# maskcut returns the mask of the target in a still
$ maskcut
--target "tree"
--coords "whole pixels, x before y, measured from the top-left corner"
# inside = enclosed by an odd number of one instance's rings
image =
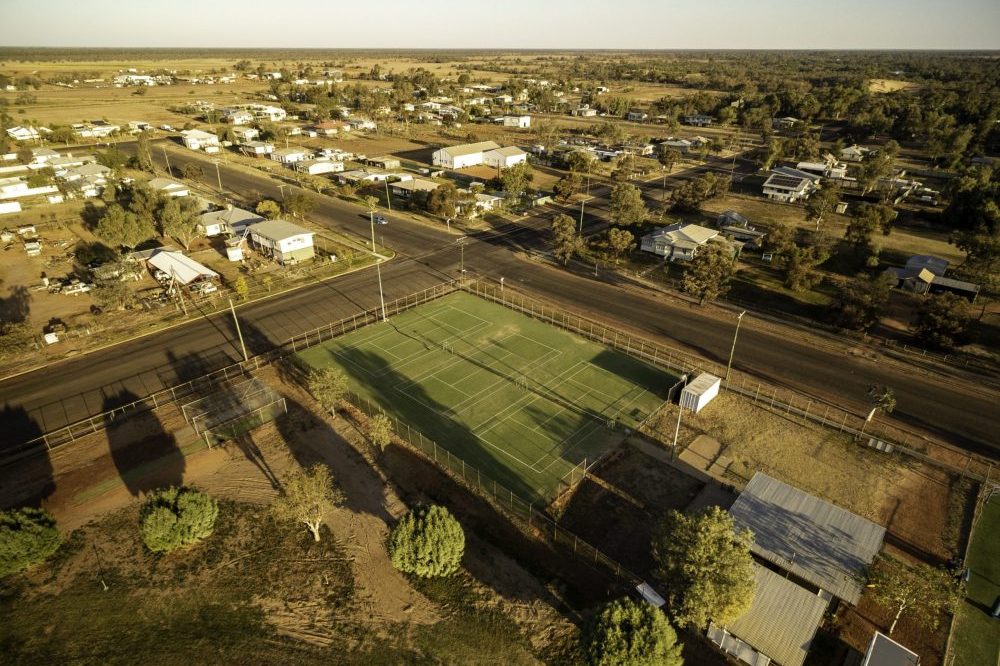
[[[150,173],[154,173],[154,163],[153,163],[150,139],[146,132],[140,132],[137,138],[137,144],[136,163],[139,169]]]
[[[94,289],[93,294],[95,301],[103,307],[118,310],[124,310],[133,303],[135,299],[135,295],[131,288],[120,279],[114,279],[101,281],[97,283]]]
[[[204,174],[203,168],[198,164],[194,162],[188,162],[181,167],[181,175],[184,179],[193,180],[199,180]]]
[[[770,252],[778,254],[786,254],[791,248],[795,247],[795,228],[779,223],[775,223],[768,231],[765,237],[765,246]]]
[[[703,176],[685,181],[671,192],[671,198],[675,209],[682,211],[693,212],[697,210],[701,203],[711,198],[729,191],[730,181],[727,176],[718,176],[712,171]]]
[[[820,282],[823,278],[815,268],[828,259],[830,255],[826,247],[819,245],[811,247],[803,247],[793,244],[786,252],[784,256],[785,266],[785,286],[789,289],[796,292],[807,291]]]
[[[834,210],[840,198],[840,189],[839,185],[833,184],[822,187],[808,198],[805,203],[806,221],[815,222],[817,231],[818,230],[823,217],[830,212]]]
[[[239,300],[246,300],[249,295],[249,286],[246,279],[243,275],[238,275],[233,282],[232,287],[235,294]]]
[[[102,165],[110,169],[114,172],[119,173],[125,167],[128,162],[128,158],[125,153],[115,148],[110,148],[107,150],[98,152],[96,156],[97,163]]]
[[[123,247],[131,250],[143,241],[153,236],[155,232],[152,223],[141,220],[139,216],[132,212],[126,211],[118,204],[109,204],[98,222],[95,233],[101,238],[116,247]]]
[[[876,230],[881,230],[884,235],[890,235],[892,222],[896,219],[897,213],[893,207],[885,204],[873,204],[863,203],[854,208],[854,213],[845,231],[845,239],[855,250],[860,255],[866,255],[871,253],[873,248],[872,238]]]
[[[188,250],[192,241],[200,235],[199,228],[199,222],[200,208],[195,197],[184,196],[179,198],[172,197],[163,202],[158,212],[159,223],[162,234],[171,236],[180,242]]]
[[[361,201],[366,207],[370,213],[374,213],[377,209],[379,200],[376,196],[368,195],[361,197]]]
[[[316,542],[320,542],[320,529],[324,520],[324,516],[345,500],[344,494],[331,477],[329,469],[324,464],[316,464],[308,468],[290,474],[283,481],[282,494],[276,499],[271,508],[276,518],[303,524],[307,527]]]
[[[950,293],[929,296],[919,308],[914,328],[916,340],[929,347],[942,350],[949,350],[958,344],[964,343],[972,320],[968,301],[958,295]]]
[[[370,441],[382,451],[392,442],[392,431],[391,422],[388,416],[382,413],[379,413],[369,419],[366,433]]]
[[[347,392],[348,387],[347,378],[343,371],[333,366],[327,366],[322,369],[313,371],[308,378],[308,388],[317,401],[326,409],[331,411],[335,409],[337,405]]]
[[[565,159],[566,165],[572,173],[588,174],[592,172],[595,164],[595,158],[592,153],[584,150],[574,150],[567,155]]]
[[[28,146],[20,146],[16,152],[16,158],[19,163],[26,165],[31,163],[34,159],[34,151]]]
[[[699,298],[699,304],[703,305],[708,300],[712,300],[728,292],[729,284],[735,272],[736,262],[730,246],[724,243],[710,242],[701,247],[686,268],[683,278],[682,285],[684,291]]]
[[[430,193],[427,204],[427,209],[430,213],[441,217],[452,218],[456,216],[456,207],[458,196],[456,187],[451,183],[445,183],[436,188]]]
[[[636,170],[635,156],[630,153],[622,153],[617,159],[611,175],[612,179],[618,182],[624,182],[632,179]]]
[[[582,241],[576,230],[576,224],[572,217],[565,214],[560,214],[553,219],[551,225],[553,255],[565,265],[582,248]]]
[[[659,154],[659,161],[668,174],[672,172],[675,165],[682,157],[681,153],[677,149],[669,148],[671,149],[661,150]]]
[[[573,197],[576,193],[580,192],[583,186],[583,178],[577,173],[570,172],[569,174],[557,181],[553,187],[554,193],[564,200],[568,200]]]
[[[316,203],[314,199],[305,194],[296,192],[290,192],[284,199],[281,205],[284,212],[295,218],[301,219],[307,216],[316,207]]]
[[[861,274],[842,285],[833,307],[837,324],[843,328],[860,331],[866,331],[878,322],[882,309],[887,301],[894,282],[892,277],[882,274],[874,278]]]
[[[630,252],[634,246],[634,235],[628,231],[623,229],[612,228],[608,230],[607,237],[608,243],[614,254],[616,266],[619,262],[619,258],[621,254]]]
[[[705,628],[710,620],[722,625],[730,623],[748,610],[755,591],[753,563],[750,552],[752,536],[748,530],[736,531],[731,515],[719,507],[712,507],[691,516],[674,511],[668,513],[652,543],[652,552],[656,565],[655,574],[670,590],[668,598],[673,618],[679,623],[693,625],[699,629]]]
[[[0,578],[31,567],[44,561],[58,549],[61,543],[61,538],[54,518],[45,510],[29,507],[0,512]]]
[[[509,200],[515,201],[519,200],[533,179],[533,174],[531,168],[527,162],[522,162],[502,170],[499,177],[500,182]]]
[[[35,337],[30,325],[26,322],[10,322],[0,320],[0,357],[7,357],[23,353],[31,349],[35,343]]]
[[[891,152],[882,150],[877,153],[868,157],[862,164],[858,176],[858,180],[862,187],[862,195],[866,195],[878,186],[879,182],[891,176],[893,167],[893,156]]]
[[[281,209],[279,205],[276,201],[269,199],[264,199],[258,203],[255,209],[256,213],[267,219],[274,219],[280,217],[281,213]]]
[[[617,183],[612,189],[610,200],[610,210],[615,221],[621,226],[630,226],[642,223],[646,218],[648,214],[641,192],[638,187],[627,183]]]
[[[923,626],[937,627],[943,613],[955,613],[961,598],[961,586],[954,576],[945,570],[922,563],[909,565],[892,556],[880,555],[874,564],[871,585],[875,600],[895,614],[887,633],[891,635],[901,617],[906,614]]]
[[[606,604],[587,631],[586,650],[591,666],[682,666],[681,646],[678,642],[676,632],[662,612],[649,604],[635,601],[627,597]]]
[[[217,501],[207,494],[191,488],[184,487],[178,488],[172,487],[152,493],[140,511],[140,535],[149,550],[156,553],[172,551],[177,548],[197,542],[211,535],[218,512]]]
[[[406,514],[392,530],[389,540],[389,551],[393,566],[400,571],[424,578],[445,577],[457,572],[464,552],[465,538],[461,525],[444,507],[435,505],[417,507]]]

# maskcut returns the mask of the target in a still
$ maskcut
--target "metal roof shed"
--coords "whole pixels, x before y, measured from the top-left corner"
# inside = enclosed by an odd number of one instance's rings
[[[738,529],[750,529],[754,537],[752,552],[759,557],[852,604],[857,604],[862,594],[866,570],[880,550],[885,534],[885,528],[857,515],[762,473],[757,472],[731,508],[730,512]]]
[[[722,379],[708,373],[702,373],[689,384],[682,389],[680,400],[681,407],[689,409],[697,413],[713,399],[718,395]]]
[[[761,565],[754,564],[756,589],[751,605],[745,614],[726,627],[710,626],[707,634],[714,643],[725,651],[748,663],[759,664],[773,662],[782,666],[801,666],[805,660],[810,645],[820,625],[829,602],[827,597],[810,592]]]
[[[165,272],[178,282],[184,285],[203,279],[211,279],[220,277],[217,273],[179,252],[165,251],[158,251],[147,260],[150,265]]]
[[[918,655],[877,630],[868,647],[862,666],[919,666],[920,660]]]

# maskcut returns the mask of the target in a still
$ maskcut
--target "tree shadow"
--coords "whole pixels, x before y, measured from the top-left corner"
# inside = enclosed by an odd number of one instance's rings
[[[23,285],[9,287],[9,295],[0,299],[0,325],[11,323],[22,323],[27,321],[30,313],[31,292]]]
[[[43,444],[41,449],[18,460],[5,467],[0,475],[0,497],[4,497],[3,508],[12,508],[16,506],[28,506],[39,507],[55,490],[52,464],[49,453]],[[0,425],[5,433],[16,432],[20,436],[18,441],[28,441],[42,435],[41,429],[22,407],[5,404],[0,413]],[[14,453],[6,445],[2,453]]]
[[[173,434],[167,433],[154,412],[145,410],[133,413],[105,414],[105,423],[111,458],[123,483],[134,497],[161,487],[182,485],[186,462]],[[117,394],[105,397],[102,411],[108,412],[138,400],[137,395],[125,389]]]

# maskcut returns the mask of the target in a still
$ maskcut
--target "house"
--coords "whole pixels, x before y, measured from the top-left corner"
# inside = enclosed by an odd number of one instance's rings
[[[589,105],[584,104],[579,106],[571,111],[571,115],[579,117],[596,117],[598,113],[597,109],[589,107]]]
[[[527,153],[520,148],[511,146],[512,147],[501,147],[483,152],[483,163],[488,166],[500,169],[508,168],[520,163],[526,162],[527,158]]]
[[[832,179],[842,180],[847,177],[847,164],[840,162],[831,154],[827,152],[822,162],[798,162],[795,169],[816,175]]]
[[[719,232],[699,225],[683,223],[676,223],[659,229],[642,237],[640,247],[642,251],[649,252],[670,261],[684,261],[693,259],[700,247],[719,236]]]
[[[463,144],[439,149],[432,154],[432,165],[453,169],[458,169],[483,164],[483,152],[500,148],[493,140],[469,144]]]
[[[828,596],[819,595],[754,562],[755,594],[746,613],[728,625],[720,626],[710,622],[707,632],[708,638],[724,652],[749,664],[779,664],[783,666],[803,666],[810,646],[821,624],[830,600]]]
[[[24,141],[39,140],[39,132],[34,127],[16,126],[14,127],[7,128],[6,133],[12,139],[16,141]]]
[[[800,121],[793,117],[785,117],[781,118],[772,118],[772,128],[775,129],[786,130],[793,129]]]
[[[370,130],[374,130],[378,127],[375,122],[369,119],[361,118],[349,118],[347,121],[350,129],[361,131]]]
[[[647,121],[649,117],[647,113],[641,111],[635,110],[629,110],[626,116],[626,120],[633,122],[642,122]]]
[[[92,163],[77,166],[64,170],[61,175],[61,179],[67,182],[72,182],[80,180],[86,181],[93,185],[103,187],[107,183],[107,178],[111,172],[111,169],[101,164]]]
[[[251,141],[240,146],[240,150],[244,155],[253,156],[270,156],[274,151],[274,146],[272,143],[259,141]]]
[[[306,148],[296,147],[288,147],[281,149],[277,149],[272,152],[270,156],[271,159],[286,165],[290,165],[310,158],[311,154]]]
[[[747,218],[736,211],[728,210],[719,215],[717,219],[717,225],[720,231],[728,238],[746,243],[750,243],[755,246],[760,246],[766,233],[755,229]]]
[[[313,258],[315,254],[313,243],[314,233],[285,220],[276,219],[256,223],[250,226],[250,240],[262,253],[266,254],[279,263],[283,265],[295,264]]]
[[[237,108],[238,109],[227,109],[222,117],[222,121],[232,125],[239,126],[248,125],[254,121],[254,116],[249,110]]]
[[[319,135],[327,137],[336,135],[342,131],[350,131],[350,125],[344,121],[334,120],[329,120],[314,124],[313,128]]]
[[[153,126],[149,123],[144,121],[129,121],[127,124],[128,128],[131,133],[135,133],[152,130]]]
[[[170,197],[178,197],[189,196],[190,192],[189,188],[185,185],[167,178],[157,177],[148,181],[147,185],[153,190],[164,194]]]
[[[861,666],[919,666],[920,662],[919,656],[894,640],[878,631],[876,631],[868,646]]]
[[[460,211],[473,217],[482,212],[489,212],[499,207],[503,201],[502,197],[481,192],[476,192],[466,189],[458,189],[459,194],[467,196],[471,194],[472,196],[465,201],[460,200],[457,205]]]
[[[333,161],[326,159],[308,159],[299,161],[294,164],[295,170],[301,173],[305,173],[311,175],[319,175],[327,173],[336,173],[344,171],[344,162]]]
[[[283,108],[267,105],[253,104],[246,107],[253,115],[257,119],[267,120],[271,122],[279,122],[285,120],[287,116],[286,112]]]
[[[361,184],[387,181],[394,175],[388,172],[367,170],[368,169],[359,169],[337,173],[336,180],[342,184]]]
[[[230,206],[221,210],[206,212],[199,216],[199,220],[197,224],[199,232],[208,237],[227,234],[240,236],[249,225],[264,221],[263,217],[253,212],[236,207]]]
[[[736,529],[750,529],[753,535],[752,554],[776,568],[853,605],[858,604],[864,589],[867,570],[880,550],[885,536],[884,527],[758,471],[745,487],[730,510]]]
[[[417,192],[431,192],[440,187],[440,183],[422,178],[415,178],[410,180],[392,183],[390,187],[392,194],[404,199],[409,199]]]
[[[505,127],[524,128],[530,128],[531,121],[531,117],[527,115],[522,115],[518,116],[502,116],[500,119],[501,124]]]
[[[707,127],[712,125],[715,120],[713,116],[702,114],[685,115],[681,120],[685,124],[700,127]]]
[[[232,134],[238,143],[245,143],[257,140],[260,136],[260,132],[257,128],[240,126],[232,128]]]
[[[401,161],[397,158],[389,156],[379,156],[366,159],[366,164],[382,169],[387,170],[397,169],[401,168]]]
[[[972,302],[976,300],[981,289],[980,285],[951,278],[944,277],[950,263],[946,260],[929,255],[913,255],[907,261],[904,268],[891,267],[886,269],[885,273],[896,280],[895,287],[916,293],[925,293],[934,294],[950,292],[968,299]]]
[[[31,149],[32,159],[29,168],[35,167],[40,168],[46,166],[50,166],[52,161],[60,157],[60,154],[56,151],[49,148],[41,147]]]
[[[690,140],[679,138],[670,137],[658,143],[659,152],[662,154],[669,150],[675,150],[682,154],[686,154],[695,147]]]
[[[74,132],[81,138],[103,138],[108,136],[121,130],[121,126],[100,121],[92,123],[78,123],[71,126]]]
[[[214,134],[196,129],[180,131],[181,140],[187,148],[194,150],[204,150],[211,153],[213,149],[218,152],[220,144],[219,138]]]
[[[770,199],[791,203],[808,198],[818,187],[820,177],[814,174],[786,167],[779,167],[772,170],[771,174],[764,183],[762,189],[765,196]]]
[[[219,274],[180,252],[156,249],[146,260],[150,267],[164,272],[181,285],[185,285],[197,282],[214,280],[218,278]]]
[[[855,144],[844,148],[839,151],[839,155],[840,159],[852,162],[862,162],[871,150]]]

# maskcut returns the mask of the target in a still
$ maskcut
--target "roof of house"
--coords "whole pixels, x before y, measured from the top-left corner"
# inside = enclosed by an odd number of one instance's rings
[[[749,224],[749,220],[745,216],[738,212],[733,210],[727,210],[720,214],[718,219],[719,223],[733,223],[741,226],[745,226]]]
[[[865,572],[880,550],[885,534],[883,527],[853,513],[762,473],[757,472],[730,509],[737,528],[750,529],[754,537],[752,550],[756,555],[853,604],[860,600]]]
[[[482,142],[456,145],[442,148],[441,151],[445,152],[452,157],[457,157],[474,154],[486,151],[498,149],[500,146],[496,143],[492,141],[484,141]]]
[[[393,188],[412,191],[432,191],[440,187],[440,183],[426,179],[414,178],[414,179],[392,183]]]
[[[515,146],[508,146],[506,147],[501,147],[490,150],[488,152],[504,157],[512,157],[527,154],[523,150]]]
[[[868,647],[862,666],[918,666],[920,660],[918,655],[903,646],[877,630]]]
[[[673,245],[684,247],[699,246],[718,235],[718,231],[694,224],[676,223],[656,230],[645,237],[654,240],[664,240]]]
[[[304,228],[285,220],[277,219],[260,222],[252,226],[252,233],[269,239],[274,241],[278,241],[295,236],[305,234],[313,235],[314,233]]]
[[[797,177],[773,173],[768,177],[763,186],[766,188],[771,188],[791,190],[804,190],[813,179],[802,177]]]
[[[906,269],[917,269],[924,268],[939,276],[943,276],[947,270],[949,266],[948,260],[930,255],[915,255],[908,258],[905,265]]]
[[[179,282],[184,285],[199,279],[218,277],[218,273],[204,266],[198,262],[180,252],[160,250],[153,253],[148,259],[149,264],[165,272]]]
[[[111,169],[103,165],[95,163],[87,163],[67,169],[67,175],[71,174],[82,177],[95,176],[103,176],[111,172]]]
[[[208,212],[199,216],[200,222],[205,227],[217,224],[227,224],[230,226],[242,226],[266,219],[253,212],[237,207],[233,207],[221,210]]]
[[[217,135],[198,129],[193,129],[189,130],[184,130],[179,133],[186,138],[205,139],[218,139]]]
[[[725,628],[729,632],[782,666],[801,666],[806,658],[811,643],[821,623],[828,604],[828,599],[820,595],[813,593],[763,566],[754,563],[756,589],[750,608],[746,613]]]
[[[154,190],[176,190],[180,189],[187,190],[187,186],[171,179],[160,177],[155,177],[148,181],[147,185]]]
[[[289,147],[287,148],[277,149],[273,151],[273,154],[279,156],[286,156],[296,154],[305,154],[309,152],[307,149],[298,147]]]

